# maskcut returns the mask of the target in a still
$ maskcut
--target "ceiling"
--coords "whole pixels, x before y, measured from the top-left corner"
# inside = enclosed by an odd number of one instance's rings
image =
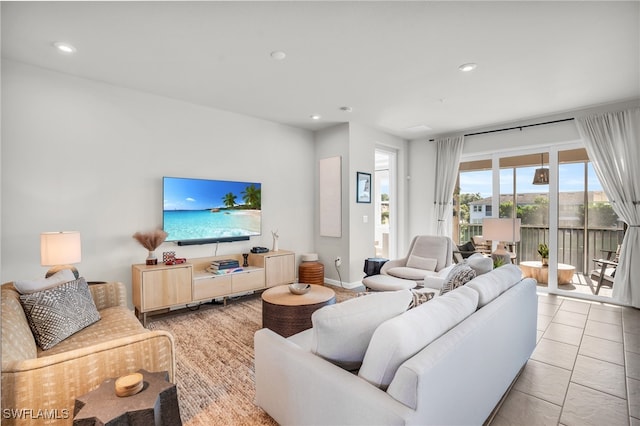
[[[413,139],[500,124],[640,97],[640,2],[592,1],[544,2],[424,1],[352,2],[212,2],[3,2],[2,6],[2,57],[94,80],[307,129],[315,130],[347,121],[358,122],[407,139]],[[78,51],[72,55],[59,54],[51,45],[57,41],[70,42]],[[459,72],[459,65],[471,62],[478,64],[474,72]],[[270,56],[275,50],[287,53],[284,60],[275,60]],[[341,107],[352,107],[352,112],[342,111]],[[315,114],[322,116],[318,121],[309,117]]]

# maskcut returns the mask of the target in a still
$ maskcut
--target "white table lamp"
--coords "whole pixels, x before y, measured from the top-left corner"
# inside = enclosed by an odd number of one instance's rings
[[[492,258],[496,258],[511,259],[511,253],[507,251],[503,242],[507,242],[514,243],[520,241],[521,218],[514,219],[510,218],[485,218],[483,221],[483,238],[499,243],[496,249],[492,254]]]
[[[76,231],[70,231],[66,232],[49,232],[41,233],[40,242],[41,240],[41,266],[52,266],[45,276],[48,277],[63,269],[71,269],[77,279],[79,274],[76,268],[70,265],[81,261],[81,242],[80,233]]]

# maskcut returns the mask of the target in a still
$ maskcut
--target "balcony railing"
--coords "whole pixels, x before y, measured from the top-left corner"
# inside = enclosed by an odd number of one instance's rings
[[[558,230],[558,245],[557,256],[558,262],[571,265],[576,268],[576,273],[588,273],[593,267],[593,259],[604,257],[601,250],[610,250],[615,251],[618,245],[623,241],[624,230],[616,228],[588,228],[586,242],[584,236],[585,228],[561,227]],[[549,243],[549,228],[529,225],[521,225],[521,240],[516,246],[517,261],[532,260],[539,260],[540,256],[537,251],[539,243]],[[482,224],[466,224],[461,226],[459,243],[462,244],[470,240],[473,235],[482,235]]]

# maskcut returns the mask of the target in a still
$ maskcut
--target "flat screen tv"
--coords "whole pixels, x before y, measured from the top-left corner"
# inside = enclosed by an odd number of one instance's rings
[[[180,245],[199,244],[248,240],[252,236],[261,235],[261,183],[170,177],[163,177],[163,230],[168,233],[167,241],[174,241]]]

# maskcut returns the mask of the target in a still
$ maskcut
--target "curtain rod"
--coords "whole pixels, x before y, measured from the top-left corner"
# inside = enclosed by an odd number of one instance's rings
[[[517,126],[506,128],[492,130],[472,133],[465,134],[464,137],[477,135],[488,134],[498,132],[513,130],[517,129],[522,130],[523,128],[539,126],[552,124],[569,121],[573,121],[575,118],[565,118],[567,119],[562,119],[532,124]],[[430,142],[435,141],[435,139],[429,139]]]

